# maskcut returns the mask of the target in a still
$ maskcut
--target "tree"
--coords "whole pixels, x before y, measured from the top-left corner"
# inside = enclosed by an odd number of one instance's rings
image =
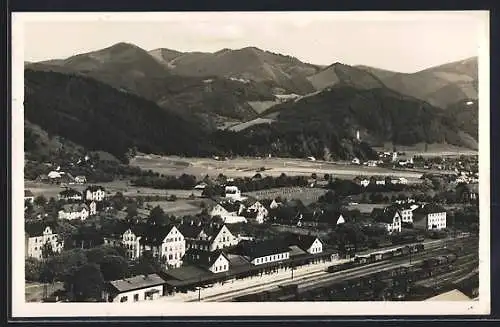
[[[317,178],[317,174],[316,173],[312,173],[311,176],[312,179],[316,180]]]
[[[128,204],[126,210],[127,214],[127,218],[129,218],[136,217],[138,214],[137,204],[135,203],[130,203],[132,204]]]
[[[102,296],[102,291],[104,283],[103,276],[97,264],[90,263],[79,267],[69,279],[68,283],[76,301],[100,300]]]
[[[117,280],[126,277],[128,274],[128,266],[127,262],[124,257],[116,255],[106,255],[100,264],[100,269],[103,277],[105,281]]]
[[[331,177],[331,175],[327,173],[325,173],[324,176],[324,180],[326,181],[330,181]]]
[[[160,206],[155,206],[150,212],[148,222],[153,225],[161,225],[159,226],[165,225],[168,221],[166,216],[163,210]]]
[[[47,199],[42,195],[37,196],[34,200],[34,204],[40,207],[45,205],[47,203]]]
[[[25,260],[25,279],[28,281],[34,281],[39,282],[41,276],[42,264],[39,260],[35,258],[30,257]]]
[[[76,269],[83,265],[87,264],[87,257],[84,251],[80,249],[72,249],[74,250],[64,251],[59,255],[48,258],[46,264],[44,264],[42,269],[41,276],[41,280],[46,282],[61,281],[65,281],[68,277],[72,275]]]
[[[42,247],[42,257],[45,259],[51,257],[55,254],[53,250],[52,244],[50,242],[46,242]]]

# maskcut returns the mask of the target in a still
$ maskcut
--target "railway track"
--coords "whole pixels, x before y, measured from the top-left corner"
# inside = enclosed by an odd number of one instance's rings
[[[299,289],[308,288],[315,288],[318,283],[332,283],[339,280],[354,278],[371,274],[377,272],[390,270],[400,266],[406,266],[410,261],[410,256],[396,257],[388,261],[378,262],[355,267],[341,271],[331,273],[324,271],[318,272],[297,278],[292,280],[288,279],[280,282],[275,281],[259,285],[223,293],[202,298],[203,301],[215,301],[219,302],[230,301],[237,297],[267,290],[275,289],[280,286],[284,286],[292,284],[299,284]],[[411,263],[416,263],[435,256],[446,253],[446,249],[443,248],[441,243],[430,244],[425,252],[411,255]]]

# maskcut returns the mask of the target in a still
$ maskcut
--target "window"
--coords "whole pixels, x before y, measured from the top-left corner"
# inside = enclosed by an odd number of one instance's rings
[[[139,299],[139,294],[134,294],[134,302],[137,302]]]

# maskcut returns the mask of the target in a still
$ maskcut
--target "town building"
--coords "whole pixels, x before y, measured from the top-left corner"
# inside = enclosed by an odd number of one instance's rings
[[[430,203],[421,206],[413,211],[414,219],[414,227],[419,228],[424,228],[428,230],[438,230],[445,229],[447,225],[447,214],[446,210],[442,207],[436,204]]]
[[[225,272],[229,270],[229,260],[226,254],[221,250],[217,250],[212,252],[208,251],[201,250],[190,248],[192,249],[187,250],[183,260],[186,262],[204,268],[214,273],[218,273]]]
[[[268,240],[264,241],[244,241],[239,243],[235,248],[231,249],[231,253],[237,254],[242,256],[246,258],[252,265],[258,265],[276,262],[281,261],[288,260],[290,256],[290,248],[283,242],[279,240]]]
[[[229,224],[239,223],[242,222],[246,223],[247,219],[244,217],[239,215],[240,209],[240,204],[235,202],[220,202],[215,205],[209,213],[211,217],[220,217],[224,223]]]
[[[98,186],[92,185],[87,188],[84,193],[85,197],[85,200],[90,201],[95,201],[100,202],[104,200],[106,196],[106,193],[104,188],[100,186]]]
[[[310,254],[318,254],[323,252],[323,243],[317,236],[297,234],[293,234],[288,237],[287,242],[289,246],[296,245],[302,250]]]
[[[75,219],[84,220],[88,218],[89,214],[89,209],[87,205],[82,203],[77,203],[79,204],[69,204],[63,205],[63,206],[60,211],[59,209],[58,215],[59,219],[66,219],[71,220]]]
[[[77,191],[73,189],[65,189],[59,193],[58,197],[60,200],[71,201],[81,201],[83,198],[82,193]]]
[[[27,201],[32,204],[34,201],[35,196],[34,195],[31,190],[24,190],[24,199],[25,203]]]
[[[74,180],[76,182],[74,183],[81,184],[85,184],[87,181],[86,177],[82,175],[78,175],[80,176],[76,176]]]
[[[182,266],[182,259],[186,250],[186,244],[185,239],[181,232],[173,225],[169,225],[165,226],[151,226],[145,229],[143,236],[138,240],[141,247],[141,254],[145,251],[151,251],[154,257],[161,258],[161,261],[165,263],[169,268],[176,268]]]
[[[39,221],[34,222],[26,224],[25,227],[25,256],[34,258],[42,260],[43,256],[43,248],[48,244],[54,253],[60,253],[64,246],[64,241],[60,239],[59,235],[55,231],[56,223],[47,223]]]
[[[135,260],[140,257],[141,253],[141,249],[140,240],[144,234],[147,227],[145,224],[135,224],[126,229],[122,236],[122,244],[125,249],[126,254],[127,258],[131,260]]]
[[[180,232],[184,235],[186,242],[186,247],[189,249],[197,249],[212,252],[221,249],[231,247],[239,243],[238,238],[234,236],[225,224],[218,224],[214,223],[210,224],[196,224],[193,222],[182,224],[179,227]]]
[[[104,299],[106,302],[125,303],[155,300],[159,298],[163,295],[165,282],[159,275],[155,274],[149,275],[141,275],[108,282],[105,286]]]
[[[89,216],[92,216],[97,214],[97,202],[95,201],[91,201],[87,204],[89,208]]]
[[[241,197],[241,192],[237,186],[226,186],[225,189],[225,197],[232,200],[237,201],[243,200],[242,195]]]
[[[372,212],[372,217],[376,223],[378,223],[385,227],[389,233],[397,232],[401,232],[402,226],[402,218],[400,210],[394,206],[390,206],[382,209],[374,208]]]

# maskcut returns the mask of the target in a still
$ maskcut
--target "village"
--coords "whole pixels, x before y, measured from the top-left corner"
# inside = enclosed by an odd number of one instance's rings
[[[207,176],[198,181],[195,176],[167,176],[166,186],[180,189],[168,189],[154,195],[134,192],[131,184],[127,193],[106,189],[106,183],[89,183],[84,175],[73,176],[59,165],[47,174],[36,178],[36,183],[60,187],[57,196],[44,195],[42,189],[25,189],[26,277],[33,301],[84,301],[133,302],[160,298],[183,301],[182,294],[191,294],[190,301],[203,288],[218,283],[252,285],[252,277],[272,274],[269,283],[283,274],[314,274],[328,265],[340,264],[368,251],[379,251],[391,246],[416,243],[426,240],[444,240],[465,233],[477,235],[479,228],[477,158],[463,156],[459,158],[410,158],[411,169],[421,166],[447,170],[443,172],[423,173],[419,181],[410,181],[404,177],[359,175],[352,179],[335,178],[332,173],[321,176],[314,172],[307,176],[271,176],[259,168],[252,177]],[[381,163],[391,161],[396,172],[401,163],[396,154],[388,155],[381,153]],[[141,179],[146,186],[157,183],[161,176],[151,176]],[[77,162],[89,160],[87,156]]]

